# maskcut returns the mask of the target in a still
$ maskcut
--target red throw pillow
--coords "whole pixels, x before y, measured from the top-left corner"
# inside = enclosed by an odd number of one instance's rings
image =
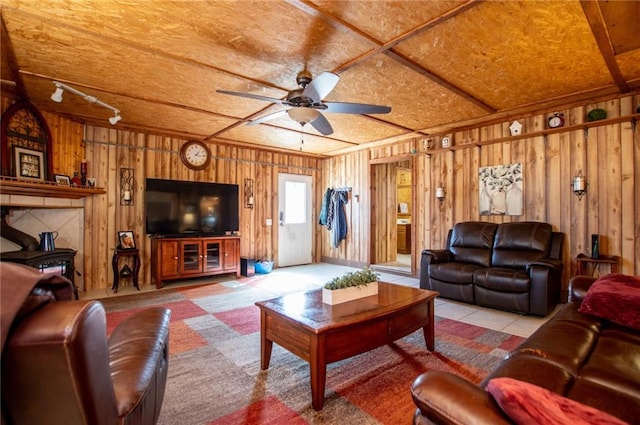
[[[544,388],[525,382],[510,378],[502,377],[489,380],[486,390],[492,395],[502,410],[518,425],[556,425],[560,424],[583,425],[628,425],[627,423],[611,415],[594,408],[554,393]]]
[[[620,274],[609,274],[596,280],[589,289],[578,311],[582,313],[593,315],[631,328],[640,330],[640,279],[636,277]]]

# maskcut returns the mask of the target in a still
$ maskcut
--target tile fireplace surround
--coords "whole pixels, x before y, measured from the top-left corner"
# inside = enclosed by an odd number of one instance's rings
[[[58,232],[59,235],[55,241],[56,248],[69,248],[77,251],[75,258],[75,269],[81,275],[75,274],[75,283],[80,291],[84,290],[84,200],[59,199],[42,197],[9,195],[1,194],[1,205],[11,208],[7,220],[9,225],[40,240],[39,235],[43,232]],[[4,238],[0,238],[0,253],[21,250],[22,247]]]

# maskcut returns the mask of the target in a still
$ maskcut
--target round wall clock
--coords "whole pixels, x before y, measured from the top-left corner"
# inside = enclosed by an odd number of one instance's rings
[[[555,112],[553,116],[549,117],[548,122],[549,129],[550,128],[558,128],[563,126],[565,122],[563,114]]]
[[[182,145],[180,152],[181,159],[184,164],[191,169],[196,170],[201,170],[205,168],[209,165],[211,158],[211,154],[209,149],[205,143],[198,141],[189,141]]]

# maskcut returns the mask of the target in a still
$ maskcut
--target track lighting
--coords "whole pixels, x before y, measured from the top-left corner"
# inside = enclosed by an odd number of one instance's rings
[[[86,94],[63,83],[53,81],[53,83],[57,88],[51,96],[52,100],[59,103],[62,102],[63,96],[64,91],[66,90],[79,96],[85,99],[87,102],[95,104],[111,110],[115,113],[114,117],[109,118],[109,121],[113,126],[123,118],[120,115],[120,110],[112,106],[101,101],[95,97]]]
[[[114,125],[122,119],[122,117],[116,111],[116,113],[113,117],[109,118],[109,122],[113,125]]]
[[[64,90],[60,85],[56,84],[57,86],[56,90],[55,91],[51,96],[51,99],[54,101],[59,103],[62,102]]]

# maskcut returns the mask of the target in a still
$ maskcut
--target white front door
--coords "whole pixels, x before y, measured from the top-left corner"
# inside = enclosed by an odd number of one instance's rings
[[[278,251],[278,267],[312,263],[312,233],[313,229],[312,210],[312,176],[279,173],[279,182]]]

